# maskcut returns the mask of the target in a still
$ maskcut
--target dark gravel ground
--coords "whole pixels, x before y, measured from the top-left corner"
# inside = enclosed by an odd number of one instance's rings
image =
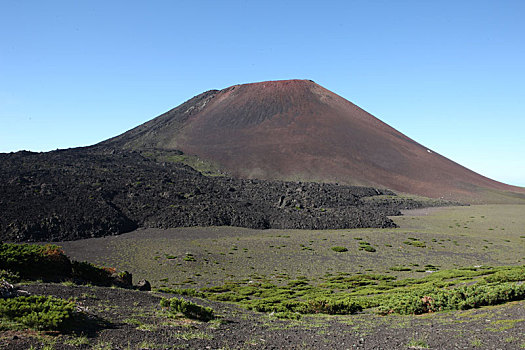
[[[42,153],[20,152],[0,155],[0,240],[20,242],[29,241],[61,241],[120,234],[140,227],[165,228],[196,226],[233,226],[264,229],[273,228],[320,229],[371,227],[396,227],[387,216],[398,215],[400,209],[421,207],[429,203],[398,197],[391,191],[367,187],[341,186],[333,184],[304,183],[235,179],[224,177],[208,177],[185,165],[159,161],[136,152],[89,147]],[[364,200],[376,196],[388,197],[378,201]]]
[[[460,312],[441,313],[424,316],[379,316],[371,314],[361,314],[349,316],[308,316],[298,321],[288,321],[278,320],[268,315],[247,311],[232,305],[197,299],[191,299],[200,304],[213,307],[218,318],[207,323],[178,318],[169,318],[159,305],[161,294],[113,288],[34,283],[22,287],[34,294],[47,294],[65,298],[75,297],[78,303],[93,320],[98,319],[99,327],[93,323],[84,331],[87,336],[71,335],[41,335],[25,332],[0,332],[0,348],[9,349],[45,348],[50,349],[171,349],[179,348],[196,349],[412,349],[419,348],[442,349],[519,349],[525,347],[525,302],[517,302],[500,306]]]

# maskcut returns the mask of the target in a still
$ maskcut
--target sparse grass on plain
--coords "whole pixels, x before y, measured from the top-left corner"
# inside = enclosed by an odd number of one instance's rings
[[[155,287],[192,288],[216,286],[228,282],[248,281],[260,277],[278,285],[286,284],[290,280],[303,276],[312,281],[321,281],[324,277],[344,273],[349,274],[372,273],[390,275],[399,278],[423,278],[432,271],[474,266],[525,265],[525,205],[478,205],[476,206],[431,209],[431,214],[423,216],[404,216],[392,218],[401,227],[393,229],[309,230],[255,230],[233,227],[181,228],[164,230],[146,229],[118,236],[60,243],[64,249],[74,258],[133,272],[135,279],[149,279]],[[348,252],[336,253],[331,247],[346,247]],[[373,253],[363,248],[368,246],[376,249]]]

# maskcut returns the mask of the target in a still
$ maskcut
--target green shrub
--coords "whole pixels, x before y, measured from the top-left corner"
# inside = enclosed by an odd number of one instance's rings
[[[338,252],[345,252],[349,250],[345,247],[339,246],[335,246],[331,248],[333,251]]]
[[[185,261],[196,261],[195,256],[194,258],[193,254],[189,253],[187,253],[185,257],[182,259]]]
[[[18,282],[22,279],[45,280],[58,282],[63,281],[72,280],[78,283],[90,283],[95,285],[106,286],[116,285],[122,287],[131,287],[132,281],[132,277],[130,273],[125,271],[117,274],[115,268],[99,267],[87,262],[72,261],[66,256],[61,248],[55,245],[19,244],[10,244],[0,243],[0,279],[5,279],[12,282]]]
[[[352,299],[348,298],[340,300],[335,300],[327,298],[315,298],[307,301],[307,312],[302,313],[321,313],[334,315],[336,314],[343,315],[352,314],[358,312],[362,310],[361,306],[353,301]]]
[[[390,270],[395,271],[411,271],[411,268],[402,266],[393,266],[395,267],[390,267]]]
[[[448,310],[465,310],[485,306],[501,304],[506,302],[525,299],[525,285],[516,283],[504,283],[502,284],[485,284],[459,287],[454,289],[440,289],[420,290],[409,293],[399,294],[393,295],[382,304],[379,309],[379,313],[420,314]]]
[[[363,250],[364,250],[368,252],[375,252],[376,250],[375,248],[370,245],[371,244],[365,241],[361,241],[359,242],[360,248],[358,249]]]
[[[293,280],[289,281],[287,285],[292,288],[299,288],[303,287],[308,286],[308,281],[305,279],[296,279],[298,280]]]
[[[10,283],[16,283],[20,282],[20,277],[19,273],[10,271],[11,270],[0,270],[0,280],[4,280]]]
[[[504,282],[525,281],[525,266],[515,266],[517,267],[512,267],[505,270],[498,271],[491,275],[485,277],[485,280],[490,283],[499,282],[499,283]]]
[[[201,306],[189,301],[182,299],[175,298],[167,299],[163,298],[160,303],[160,305],[167,308],[172,313],[181,313],[189,318],[207,322],[208,321],[214,319],[214,312],[212,308],[206,307]]]
[[[88,262],[84,262],[72,261],[72,277],[79,282],[84,283],[90,283],[95,285],[104,286],[111,286],[113,281],[112,275],[115,271],[114,269],[98,267]]]
[[[230,282],[222,286],[200,289],[205,297],[214,300],[237,302],[248,309],[261,312],[306,314],[313,313],[346,314],[369,308],[377,308],[380,313],[418,314],[443,310],[468,309],[474,307],[503,303],[507,301],[525,299],[524,294],[525,284],[519,284],[523,279],[523,267],[499,267],[495,268],[483,267],[465,268],[437,271],[422,278],[406,278],[398,281],[395,276],[367,274],[351,275],[342,272],[336,275],[327,274],[321,284],[312,285],[305,279],[300,277],[283,285],[275,285],[264,279],[256,282]],[[412,267],[399,266],[390,268],[395,271],[410,271]],[[509,280],[519,283],[495,284],[486,282],[491,281],[505,282]],[[426,264],[425,269],[438,270],[437,266]],[[466,283],[475,285],[466,288]]]
[[[376,252],[376,249],[373,247],[369,245],[365,246],[362,249],[368,252]]]
[[[75,304],[70,300],[61,299],[50,296],[21,296],[16,298],[4,299],[0,299],[0,318],[5,322],[10,322],[18,325],[40,330],[59,330],[64,328],[73,317],[75,310]]]
[[[15,244],[0,243],[0,269],[9,271],[18,275],[22,278],[26,278],[52,280],[59,280],[70,275],[71,271],[71,262],[60,247],[53,245]]]
[[[239,302],[245,300],[249,299],[248,298],[247,296],[242,296],[236,293],[232,292],[224,292],[226,293],[214,294],[210,295],[208,298],[211,300],[222,301],[235,302]]]
[[[407,245],[411,245],[417,247],[424,248],[426,247],[426,243],[417,239],[413,238],[409,238],[409,240],[402,242]]]

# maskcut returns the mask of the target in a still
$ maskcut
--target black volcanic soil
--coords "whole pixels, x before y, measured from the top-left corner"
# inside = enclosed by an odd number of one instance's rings
[[[422,207],[423,203],[397,197],[391,191],[364,187],[342,186],[331,184],[303,183],[255,180],[241,180],[223,177],[207,177],[185,165],[155,161],[134,151],[113,150],[94,147],[63,150],[45,153],[20,152],[0,155],[0,239],[10,241],[60,241],[119,234],[141,227],[169,228],[187,226],[238,226],[252,228],[287,228],[310,229],[375,227],[392,227],[396,225],[386,216],[399,214],[399,209]],[[362,199],[380,195],[391,195],[391,199],[375,201]]]
[[[379,316],[371,314],[361,314],[346,316],[306,316],[300,321],[279,320],[269,315],[245,310],[229,304],[189,298],[199,304],[212,307],[218,317],[213,321],[205,323],[183,319],[170,319],[158,304],[162,296],[173,297],[173,295],[110,288],[37,283],[19,287],[34,294],[42,294],[65,298],[74,297],[94,322],[78,329],[77,335],[87,335],[81,344],[75,343],[75,334],[56,336],[32,336],[26,332],[0,332],[0,349],[48,348],[59,349],[170,349],[178,348],[197,349],[413,349],[421,348],[444,349],[522,349],[525,341],[522,327],[525,317],[525,302],[517,302],[490,308],[477,309],[466,312],[452,312],[432,314],[425,316]]]

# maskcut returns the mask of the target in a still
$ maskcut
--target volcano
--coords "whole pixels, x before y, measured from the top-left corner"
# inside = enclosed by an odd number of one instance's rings
[[[134,150],[179,150],[218,164],[221,170],[235,177],[313,182],[330,182],[387,188],[398,192],[470,202],[494,202],[525,198],[525,189],[497,182],[474,172],[419,144],[347,100],[309,80],[285,80],[236,85],[220,90],[211,90],[198,95],[177,107],[121,135],[105,141],[100,145]]]

